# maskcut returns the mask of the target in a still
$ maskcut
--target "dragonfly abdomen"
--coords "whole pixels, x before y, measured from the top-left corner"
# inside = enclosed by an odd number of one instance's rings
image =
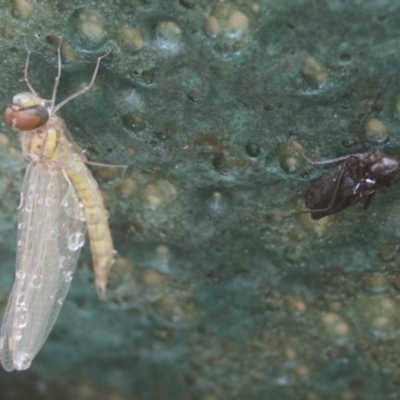
[[[105,299],[106,293],[106,286],[114,259],[114,254],[113,243],[108,223],[108,213],[104,206],[103,199],[99,189],[97,183],[83,161],[79,161],[75,159],[74,167],[66,169],[67,174],[75,188],[79,198],[84,207],[84,211],[87,224],[94,267],[96,288],[100,298]]]

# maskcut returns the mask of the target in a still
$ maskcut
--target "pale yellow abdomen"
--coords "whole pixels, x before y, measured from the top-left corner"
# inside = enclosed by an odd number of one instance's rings
[[[71,181],[77,191],[79,198],[83,205],[87,224],[94,267],[96,288],[100,297],[104,299],[106,294],[106,286],[113,262],[113,256],[114,252],[111,234],[108,223],[108,213],[104,206],[104,202],[96,181],[93,177],[91,172],[77,154],[75,154],[71,157],[71,161],[66,169],[67,176]]]

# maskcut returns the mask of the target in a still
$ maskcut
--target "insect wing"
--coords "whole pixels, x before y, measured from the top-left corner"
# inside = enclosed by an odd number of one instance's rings
[[[0,362],[7,371],[27,369],[47,338],[56,320],[69,288],[85,235],[84,210],[76,195],[75,190],[63,171],[51,171],[43,164],[34,165],[30,164],[27,169],[22,191],[19,214],[16,278],[6,310],[0,337]]]
[[[312,184],[306,193],[305,198],[305,205],[310,210],[312,218],[316,220],[340,211],[346,208],[346,204],[343,204],[343,198],[335,194],[335,189],[336,183],[339,178],[343,165],[342,164],[333,168]],[[330,207],[333,198],[335,200]],[[317,212],[312,210],[324,210]]]
[[[361,168],[360,158],[356,156],[352,156],[339,165],[330,170],[313,184],[308,190],[305,197],[305,202],[306,206],[310,211],[313,219],[317,220],[323,217],[337,213],[355,204],[364,198],[371,194],[365,189],[358,176],[358,172]]]

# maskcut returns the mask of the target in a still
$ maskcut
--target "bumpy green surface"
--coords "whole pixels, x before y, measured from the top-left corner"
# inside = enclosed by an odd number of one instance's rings
[[[124,178],[111,180],[99,171],[110,212],[110,224],[119,257],[109,287],[108,302],[96,299],[88,247],[83,251],[70,292],[51,335],[27,372],[0,373],[0,398],[5,399],[76,399],[211,400],[234,399],[396,399],[399,395],[400,276],[397,258],[400,233],[399,187],[377,197],[367,214],[360,205],[319,223],[313,223],[308,215],[283,220],[278,216],[299,209],[309,184],[324,172],[306,165],[283,145],[288,132],[296,132],[305,152],[318,160],[359,151],[361,146],[346,147],[342,144],[357,140],[354,129],[380,90],[384,98],[373,115],[386,125],[390,139],[380,147],[387,153],[400,156],[400,132],[399,127],[400,3],[396,1],[268,1],[234,0],[221,3],[209,0],[31,1],[15,1],[0,1],[2,62],[0,72],[1,108],[10,101],[13,94],[26,89],[22,80],[26,41],[33,53],[30,68],[31,81],[43,97],[50,97],[56,66],[57,35],[63,37],[64,69],[58,98],[64,98],[90,79],[96,57],[111,48],[112,54],[103,61],[94,89],[66,106],[60,111],[76,140],[92,160],[129,166]],[[16,132],[1,124],[11,143],[0,142],[0,301],[4,310],[13,280],[16,242],[17,208],[24,170]],[[91,37],[82,27],[82,21],[91,24]],[[125,26],[138,31],[120,31]]]

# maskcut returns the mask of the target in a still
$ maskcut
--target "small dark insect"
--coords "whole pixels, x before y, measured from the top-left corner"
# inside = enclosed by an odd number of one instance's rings
[[[377,192],[384,192],[394,184],[400,172],[400,159],[389,156],[378,150],[372,150],[363,139],[361,131],[365,122],[373,110],[379,99],[379,95],[368,112],[362,119],[357,128],[357,135],[365,151],[336,158],[319,161],[313,161],[308,157],[287,137],[287,143],[306,161],[314,166],[318,166],[336,163],[341,163],[333,168],[311,185],[305,196],[305,204],[308,210],[294,214],[310,213],[313,220],[317,220],[323,217],[337,213],[357,203],[364,198],[366,198],[363,209],[367,210]]]

